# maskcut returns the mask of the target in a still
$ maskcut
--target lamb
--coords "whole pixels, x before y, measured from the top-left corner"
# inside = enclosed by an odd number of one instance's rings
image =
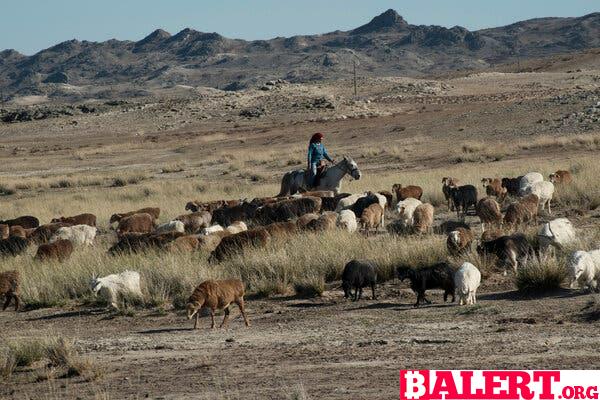
[[[197,233],[201,230],[211,225],[212,216],[210,212],[206,211],[200,211],[189,214],[181,215],[175,218],[174,221],[179,221],[183,223],[185,232],[193,234]]]
[[[408,198],[399,202],[396,206],[396,211],[399,216],[404,223],[405,226],[412,226],[413,224],[414,211],[419,205],[424,204],[420,200],[412,198]]]
[[[334,212],[326,212],[321,215],[318,219],[312,221],[306,225],[306,229],[321,232],[328,231],[332,230],[336,228],[336,223],[338,214]]]
[[[260,228],[242,232],[234,235],[228,236],[223,238],[215,249],[211,254],[209,261],[221,261],[227,257],[231,256],[231,255],[242,251],[248,247],[264,247],[272,240],[270,235],[264,228]]]
[[[477,203],[477,189],[472,185],[465,185],[461,186],[455,187],[450,188],[450,194],[459,219],[461,216],[461,209],[463,219],[467,214],[468,210],[471,206],[475,208]]]
[[[470,251],[474,240],[474,235],[471,229],[460,227],[455,230],[449,233],[446,241],[448,252],[453,256],[458,256]]]
[[[358,225],[357,221],[356,216],[353,211],[349,210],[343,210],[339,212],[336,223],[337,227],[346,231],[350,233],[354,233],[358,229]]]
[[[118,236],[128,233],[149,233],[153,231],[155,227],[155,220],[151,214],[145,213],[131,215],[120,220],[116,231]]]
[[[34,258],[39,261],[45,261],[56,260],[62,262],[66,260],[70,257],[72,253],[74,248],[73,243],[69,240],[59,239],[54,242],[40,245]]]
[[[447,206],[450,211],[454,211],[454,208],[452,200],[451,192],[451,188],[459,186],[460,182],[458,179],[450,177],[445,177],[443,178],[442,179],[442,191],[447,202]]]
[[[173,220],[160,225],[155,228],[154,233],[157,234],[161,234],[171,232],[177,232],[184,233],[185,231],[185,226],[183,222],[178,220]]]
[[[201,230],[200,234],[203,235],[208,235],[217,232],[223,231],[225,229],[220,225],[217,224],[210,226]]]
[[[565,218],[558,218],[544,224],[540,229],[538,233],[538,239],[541,249],[546,250],[551,246],[559,248],[575,243],[577,239],[575,230],[571,222]]]
[[[0,240],[0,257],[9,256],[17,256],[25,252],[28,246],[29,241],[20,237],[9,237],[8,239]]]
[[[39,219],[33,216],[20,216],[20,217],[13,219],[8,220],[0,221],[0,224],[11,226],[19,225],[25,229],[36,228],[40,226]]]
[[[572,183],[573,179],[571,172],[564,170],[558,170],[554,173],[549,175],[549,181],[555,184],[560,185],[566,185]]]
[[[530,187],[534,184],[538,182],[542,182],[544,180],[543,175],[537,172],[530,172],[523,176],[520,181],[519,188],[519,195],[522,196],[529,194]]]
[[[345,265],[342,275],[342,286],[344,293],[344,297],[348,298],[352,296],[352,289],[354,289],[353,302],[361,299],[364,286],[365,287],[370,286],[372,291],[372,299],[376,300],[375,290],[377,275],[376,271],[377,267],[374,262],[365,260],[352,260]]]
[[[570,287],[574,288],[576,283],[578,283],[579,287],[597,291],[599,290],[600,272],[600,248],[599,250],[585,251],[577,251],[573,253],[568,262],[567,268],[570,281]]]
[[[94,214],[85,213],[69,217],[62,217],[56,218],[51,220],[51,223],[56,223],[60,222],[67,223],[73,225],[86,225],[90,226],[95,227],[97,218]]]
[[[141,214],[145,213],[152,216],[153,220],[157,220],[160,215],[160,208],[149,207],[147,208],[143,208],[138,210],[124,213],[118,213],[114,214],[110,217],[109,224],[111,225],[116,222],[120,222],[124,218],[132,216],[135,214]]]
[[[413,216],[413,229],[415,233],[422,234],[431,232],[434,219],[434,208],[430,203],[425,203],[416,207]]]
[[[525,189],[523,189],[522,194],[527,195],[532,194],[537,196],[539,200],[539,204],[541,205],[542,212],[547,204],[548,212],[551,215],[551,208],[550,204],[553,197],[554,192],[555,188],[553,183],[548,181],[539,181],[541,182],[536,182],[530,185]]]
[[[402,281],[409,279],[411,284],[411,288],[417,295],[417,300],[413,307],[417,307],[424,302],[432,304],[425,296],[425,292],[429,289],[440,288],[444,290],[444,303],[451,294],[453,303],[455,300],[455,291],[453,275],[453,268],[448,264],[444,262],[437,264],[417,269],[412,268],[408,266],[401,266],[397,268],[397,272],[398,278]]]
[[[383,208],[378,204],[380,203],[375,203],[366,208],[362,214],[360,218],[360,224],[361,228],[365,231],[367,236],[373,228],[376,232],[379,227],[384,227],[384,212]]]
[[[127,270],[118,274],[113,274],[100,278],[94,277],[91,282],[91,287],[92,291],[95,295],[99,294],[105,297],[110,306],[117,310],[119,309],[119,299],[122,299],[124,303],[127,298],[133,298],[142,299],[143,296],[140,285],[140,276],[139,272]]]
[[[483,242],[477,247],[477,251],[480,256],[483,256],[487,254],[495,254],[501,265],[505,266],[510,265],[515,273],[517,273],[518,266],[526,264],[529,257],[533,257],[534,253],[532,248],[524,234],[515,234],[510,236],[502,236],[496,239],[484,242]],[[506,269],[503,274],[506,275]]]
[[[486,191],[487,196],[492,196],[496,197],[499,202],[503,202],[508,192],[506,188],[502,186],[502,181],[498,178],[483,178],[482,183]]]
[[[3,311],[7,309],[10,303],[14,298],[15,304],[15,311],[18,311],[20,304],[20,275],[18,271],[14,270],[9,270],[11,271],[0,272],[0,296],[5,296],[5,301],[3,307]]]
[[[459,298],[459,305],[471,305],[476,304],[476,293],[481,281],[481,273],[474,265],[468,262],[464,262],[454,275],[454,284],[456,293]]]
[[[186,307],[188,320],[190,320],[195,316],[194,330],[198,328],[199,315],[199,311],[204,308],[209,308],[211,317],[211,330],[215,327],[214,315],[216,309],[223,309],[225,314],[223,321],[220,328],[226,327],[229,319],[230,312],[229,307],[231,303],[237,304],[243,317],[246,327],[251,326],[245,312],[244,300],[243,298],[245,291],[243,282],[237,279],[229,279],[216,281],[212,280],[205,281],[198,285],[188,299]]]
[[[86,246],[93,245],[97,232],[97,228],[85,224],[66,227],[62,227],[57,230],[55,234],[51,237],[50,242],[51,243],[62,239],[71,241],[75,246],[79,246],[86,245]]]
[[[7,239],[10,235],[10,229],[9,225],[5,224],[0,224],[0,240],[2,240]]]
[[[476,213],[479,218],[481,223],[482,231],[486,231],[486,225],[496,226],[497,227],[501,226],[503,217],[500,210],[500,206],[497,201],[490,197],[480,199],[476,206]]]
[[[397,201],[402,201],[408,198],[414,198],[420,200],[423,194],[423,190],[420,186],[410,185],[404,187],[400,184],[395,184],[392,186],[392,190],[396,195]]]

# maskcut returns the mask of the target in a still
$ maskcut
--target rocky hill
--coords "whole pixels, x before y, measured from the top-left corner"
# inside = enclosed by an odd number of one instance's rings
[[[144,95],[153,89],[177,85],[208,86],[231,90],[237,90],[279,78],[294,82],[301,82],[348,77],[356,60],[360,75],[375,76],[408,76],[417,77],[459,70],[474,70],[507,63],[600,47],[600,12],[576,18],[544,18],[525,21],[503,27],[474,31],[458,26],[450,28],[438,26],[411,25],[393,10],[388,10],[364,25],[350,31],[336,31],[324,34],[250,41],[225,38],[217,33],[204,33],[187,28],[174,35],[159,29],[138,42],[113,40],[98,42],[72,40],[61,43],[30,56],[25,56],[13,50],[0,51],[0,96],[5,100],[15,97],[33,95],[76,98],[127,96]]]

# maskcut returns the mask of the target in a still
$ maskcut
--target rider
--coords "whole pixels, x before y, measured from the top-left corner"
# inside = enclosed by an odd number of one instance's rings
[[[316,133],[311,137],[308,149],[308,159],[309,179],[308,183],[310,187],[315,187],[317,183],[316,181],[317,175],[317,171],[323,159],[325,159],[332,163],[335,162],[329,155],[326,149],[322,143],[324,136],[322,133]]]

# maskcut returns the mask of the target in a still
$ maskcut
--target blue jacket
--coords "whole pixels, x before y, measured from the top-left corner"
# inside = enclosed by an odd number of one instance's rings
[[[316,164],[323,159],[325,159],[332,162],[332,158],[329,155],[323,144],[319,142],[309,144],[308,155],[308,163],[309,167]]]

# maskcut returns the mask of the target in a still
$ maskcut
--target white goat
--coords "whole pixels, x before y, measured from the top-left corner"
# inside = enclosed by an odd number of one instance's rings
[[[154,233],[161,234],[173,232],[177,232],[184,233],[185,231],[185,226],[183,222],[174,220],[160,225],[155,228]]]
[[[100,293],[109,303],[114,309],[119,309],[118,303],[119,297],[124,300],[128,297],[143,298],[140,285],[140,276],[139,272],[127,270],[118,274],[113,274],[100,278],[93,278],[91,282],[91,287],[94,294]]]
[[[71,241],[75,245],[93,245],[94,240],[97,233],[97,228],[86,225],[73,225],[75,226],[63,227],[59,228],[51,238],[49,242],[54,242],[58,240],[67,240]]]
[[[568,262],[568,272],[570,280],[570,287],[574,289],[576,281],[578,283],[580,288],[588,288],[591,290],[598,290],[598,282],[600,279],[600,250],[593,250],[591,251],[577,251],[573,253]]]
[[[548,213],[551,214],[551,210],[550,203],[553,197],[554,192],[555,188],[553,183],[548,181],[542,181],[540,182],[536,182],[531,185],[525,190],[524,195],[534,194],[538,197],[539,201],[539,205],[541,205],[541,209],[544,210],[546,203],[548,208]]]
[[[217,224],[216,224],[209,227],[202,229],[203,230],[199,233],[202,235],[208,235],[217,232],[223,231],[224,229],[221,225]]]
[[[343,210],[338,213],[336,224],[337,227],[347,231],[353,234],[358,229],[358,225],[355,213],[351,210]]]
[[[474,265],[466,261],[454,274],[455,292],[459,299],[459,305],[469,305],[476,304],[476,293],[481,281],[481,273]]]

